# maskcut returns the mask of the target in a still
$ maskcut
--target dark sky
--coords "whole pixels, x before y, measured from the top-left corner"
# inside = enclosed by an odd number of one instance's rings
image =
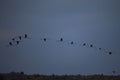
[[[37,73],[44,74],[99,74],[103,73],[104,74],[112,74],[112,71],[115,70],[116,74],[120,74],[120,41],[120,4],[120,0],[0,0],[0,72],[23,71],[26,73],[31,74]],[[19,45],[13,46],[8,46],[9,41],[11,41],[11,38],[23,35],[26,33],[32,39],[22,39]],[[79,45],[85,43],[92,44],[97,47],[92,48],[84,46],[84,47]],[[114,53],[112,55],[106,54],[105,50],[110,51]],[[44,42],[40,39],[45,37],[48,39],[47,42]],[[62,36],[65,41],[61,42],[58,41]],[[71,45],[69,44],[70,41],[73,41],[77,44]],[[104,50],[98,50],[99,47],[103,48]]]

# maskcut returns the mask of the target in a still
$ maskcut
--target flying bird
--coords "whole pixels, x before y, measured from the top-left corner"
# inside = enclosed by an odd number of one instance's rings
[[[13,45],[12,42],[9,42],[9,45],[12,46]]]
[[[59,42],[63,42],[63,38],[58,39],[60,40],[56,40]]]
[[[26,33],[24,36],[26,39],[28,37]]]
[[[47,39],[45,38],[43,38],[43,39],[45,43]]]
[[[86,46],[86,43],[84,43],[83,46]]]
[[[91,47],[93,47],[92,43],[90,46]]]
[[[16,41],[17,45],[19,44],[19,41]]]
[[[73,45],[74,43],[75,42],[71,41],[70,44]]]
[[[63,40],[63,38],[60,38],[61,43]]]
[[[19,37],[20,41],[22,38],[20,35]]]
[[[107,53],[109,53],[110,56],[112,53],[111,51]]]
[[[101,50],[101,48],[98,49]]]
[[[72,40],[70,43],[71,45],[75,43],[73,42]]]
[[[15,41],[15,38],[12,38],[12,41]]]
[[[9,43],[5,46],[8,47],[13,46],[15,45],[11,42],[7,42]]]
[[[49,40],[49,38],[43,37],[44,38],[39,39],[45,42],[48,40]]]

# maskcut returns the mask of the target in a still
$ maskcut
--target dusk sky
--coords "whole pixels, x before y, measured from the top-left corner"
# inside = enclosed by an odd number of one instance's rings
[[[0,0],[0,73],[5,73],[14,71],[17,72],[23,71],[28,74],[38,74],[36,73],[43,74],[84,74],[113,74],[112,71],[115,70],[117,75],[120,74],[120,0]],[[28,35],[29,39],[22,39],[19,45],[10,46],[9,43],[13,37],[18,38],[17,36],[24,36],[24,33]],[[110,55],[105,51],[112,51],[112,55]],[[72,45],[68,42],[75,41],[75,44]],[[62,36],[63,42],[58,41]],[[45,43],[42,39],[47,38],[47,40]],[[87,46],[82,46],[83,43],[87,43]],[[93,44],[94,47],[89,47],[89,44]],[[98,48],[102,48],[102,50],[98,50]]]

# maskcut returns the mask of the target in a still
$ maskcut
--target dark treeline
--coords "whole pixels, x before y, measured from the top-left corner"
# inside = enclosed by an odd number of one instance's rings
[[[23,73],[25,72],[13,72],[9,73],[0,73],[0,80],[120,80],[120,75],[115,75],[117,76],[113,75],[105,75],[101,74],[89,75],[83,75],[77,74],[79,75],[54,75],[56,74],[48,75],[42,75],[38,74],[28,75]]]

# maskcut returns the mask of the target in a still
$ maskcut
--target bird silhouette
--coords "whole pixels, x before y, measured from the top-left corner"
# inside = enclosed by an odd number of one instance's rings
[[[90,46],[91,47],[93,47],[92,43]]]
[[[24,36],[26,39],[28,37],[26,33]]]
[[[101,50],[101,48],[98,49]]]
[[[60,38],[61,43],[63,40],[63,38]]]
[[[72,40],[70,43],[71,45],[75,43],[73,42]]]
[[[9,45],[12,46],[13,45],[12,42],[9,42]]]
[[[12,41],[15,41],[15,38],[12,38]]]
[[[111,51],[107,53],[109,53],[110,56],[112,53]]]
[[[17,45],[18,45],[20,41],[16,41]]]
[[[19,37],[20,41],[22,38],[20,35]]]
[[[45,38],[43,38],[43,41],[46,42],[48,40]]]
[[[63,38],[61,38],[55,41],[62,42],[63,42]]]
[[[86,43],[83,43],[83,46],[86,46]]]

